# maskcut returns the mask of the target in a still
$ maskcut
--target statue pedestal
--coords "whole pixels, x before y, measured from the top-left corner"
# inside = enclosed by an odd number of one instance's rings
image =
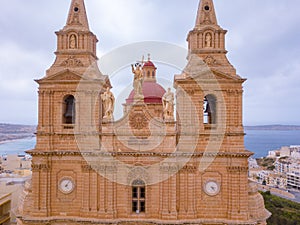
[[[135,105],[137,103],[144,103],[144,96],[142,95],[135,95],[134,97],[134,101]]]

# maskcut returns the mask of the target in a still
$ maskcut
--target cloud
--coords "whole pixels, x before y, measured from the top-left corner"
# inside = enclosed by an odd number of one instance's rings
[[[267,0],[262,1],[256,0],[247,1],[233,0],[214,0],[216,10],[219,23],[223,28],[228,30],[226,37],[226,43],[229,61],[236,67],[239,74],[249,80],[245,84],[244,112],[245,124],[270,122],[291,123],[300,123],[298,114],[300,103],[295,97],[298,93],[300,81],[299,75],[300,45],[298,38],[300,34],[300,14],[298,13],[300,4],[298,0],[281,1]],[[0,16],[0,50],[0,102],[2,106],[0,113],[0,121],[24,120],[36,123],[36,97],[37,86],[33,80],[44,76],[45,70],[50,67],[55,57],[53,53],[56,47],[56,36],[54,32],[62,28],[66,22],[70,1],[54,0],[50,1],[26,0],[11,0],[2,6],[2,12]],[[185,40],[188,33],[194,26],[199,0],[149,0],[85,0],[91,29],[99,38],[98,53],[99,57],[122,45],[137,42],[152,40],[174,43],[186,48],[187,44]],[[113,86],[128,87],[129,83],[113,84]],[[18,112],[22,111],[22,115],[10,113],[10,111]]]

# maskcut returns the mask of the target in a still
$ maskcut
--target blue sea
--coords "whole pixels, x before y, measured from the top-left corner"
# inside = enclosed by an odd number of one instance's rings
[[[255,153],[254,157],[257,158],[266,156],[270,150],[275,150],[280,148],[283,146],[300,145],[300,130],[279,131],[277,130],[245,130],[246,133],[245,142],[246,149],[251,151]],[[24,151],[29,150],[34,148],[36,140],[35,138],[26,138],[28,139],[23,139],[4,143],[0,145],[0,155],[5,154],[24,154]]]
[[[36,138],[34,137],[30,137],[32,138],[20,139],[12,141],[5,142],[1,144],[0,145],[0,155],[6,154],[8,155],[25,154],[23,153],[27,150],[30,150],[34,148],[36,142]]]
[[[263,157],[267,155],[269,150],[275,150],[279,149],[283,146],[298,145],[300,145],[300,130],[245,130],[246,135],[245,138],[245,145],[246,149],[251,151],[255,153],[254,157],[257,158]]]

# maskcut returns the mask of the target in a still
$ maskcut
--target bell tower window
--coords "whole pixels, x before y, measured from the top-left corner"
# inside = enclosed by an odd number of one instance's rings
[[[69,95],[65,97],[64,102],[63,123],[66,124],[75,124],[75,100],[74,96],[70,95]]]
[[[140,213],[144,213],[146,209],[145,205],[146,199],[146,190],[144,181],[140,180],[136,180],[132,182],[132,212],[139,214]]]
[[[206,124],[216,124],[216,99],[214,95],[209,95],[205,96],[203,104],[203,123]]]

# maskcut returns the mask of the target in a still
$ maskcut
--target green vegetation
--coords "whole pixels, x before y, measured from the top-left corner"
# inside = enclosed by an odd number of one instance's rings
[[[271,195],[269,191],[264,193],[260,193],[263,195],[265,201],[265,205],[268,210],[272,213],[272,216],[268,219],[267,224],[270,225],[300,225],[300,204],[292,201],[281,198],[277,196]]]
[[[271,158],[258,158],[260,159],[256,159],[259,166],[263,167],[268,170],[273,170],[275,169],[274,162],[275,164],[275,159]]]

